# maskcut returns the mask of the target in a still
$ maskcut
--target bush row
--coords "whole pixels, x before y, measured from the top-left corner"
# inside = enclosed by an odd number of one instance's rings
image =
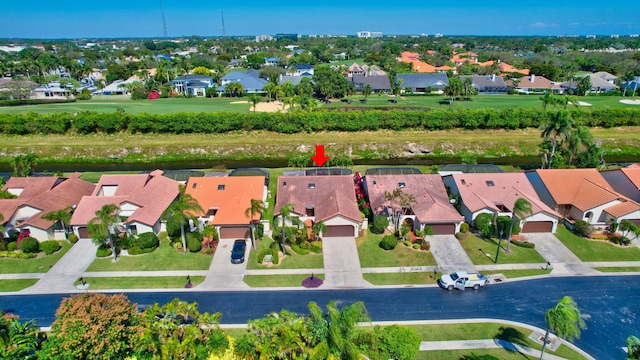
[[[100,133],[117,133],[123,131],[134,133],[168,133],[172,134],[193,133],[223,133],[234,131],[266,130],[281,133],[291,133],[329,131],[344,131],[353,132],[360,131],[416,129],[435,130],[458,128],[471,129],[517,129],[537,127],[548,121],[554,112],[535,109],[510,108],[499,110],[492,109],[376,111],[324,112],[296,113],[255,113],[243,114],[226,112],[202,113],[137,114],[81,112],[76,114],[68,113],[55,113],[39,114],[31,112],[24,114],[0,114],[0,133],[16,135],[37,134],[62,134],[70,132],[83,134]],[[578,125],[609,127],[640,125],[640,110],[619,108],[588,110],[568,110]]]
[[[33,253],[14,252],[8,251],[0,251],[0,258],[9,258],[24,259],[28,259],[35,258],[37,255]]]

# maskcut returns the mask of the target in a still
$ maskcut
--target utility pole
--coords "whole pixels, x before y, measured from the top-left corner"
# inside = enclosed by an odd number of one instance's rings
[[[225,31],[224,15],[223,11],[221,11],[221,15],[222,25],[221,30],[222,28],[222,37],[225,37],[226,36]]]
[[[167,32],[166,21],[164,11],[163,12],[162,0],[160,0],[160,6],[162,21],[163,32],[163,36],[166,38],[168,37]]]

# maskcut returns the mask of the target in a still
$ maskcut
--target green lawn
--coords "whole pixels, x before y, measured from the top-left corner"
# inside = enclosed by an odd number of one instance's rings
[[[586,239],[574,234],[563,226],[559,226],[555,236],[576,255],[581,260],[586,262],[609,261],[640,261],[640,249],[632,245],[625,247],[618,246],[607,241]]]
[[[45,273],[73,246],[67,241],[61,241],[62,248],[57,252],[51,255],[46,255],[42,254],[41,257],[30,259],[14,259],[0,258],[0,273],[8,274],[23,273]]]
[[[244,282],[251,287],[300,287],[303,280],[312,274],[293,274],[291,275],[244,275]],[[315,276],[324,280],[324,274],[314,274],[314,278]]]
[[[172,289],[179,288],[183,288],[186,283],[186,278],[181,276],[179,277],[106,277],[84,278],[84,281],[89,284],[89,290],[120,289],[142,289],[147,288],[154,289],[167,288]],[[190,277],[192,284],[196,285],[204,281],[205,276],[192,276]]]
[[[473,354],[480,356],[483,355],[490,355],[502,360],[537,360],[538,358],[515,352],[504,349],[472,349],[468,350],[450,350],[428,351],[423,351],[419,352],[415,360],[442,360],[463,359],[463,357]],[[580,357],[576,357],[575,359],[580,359]]]
[[[595,267],[594,269],[599,271],[602,272],[640,272],[640,267]]]
[[[324,268],[323,255],[322,253],[312,253],[305,255],[300,255],[294,252],[289,248],[287,252],[287,256],[282,259],[278,265],[274,265],[269,263],[259,264],[257,262],[257,254],[263,249],[269,247],[273,240],[266,238],[259,241],[258,240],[257,249],[251,251],[246,269],[302,269],[309,268],[307,269]]]
[[[483,265],[494,264],[495,257],[497,252],[499,239],[483,239],[472,234],[460,242],[463,247],[474,264],[479,265]],[[530,249],[521,247],[511,244],[510,249],[511,253],[506,253],[507,243],[503,238],[501,246],[503,249],[498,257],[498,264],[533,263],[547,263],[535,249]],[[487,253],[491,256],[486,256]]]
[[[111,271],[143,271],[166,270],[208,270],[213,256],[197,253],[184,253],[173,248],[168,241],[161,241],[158,249],[151,253],[137,256],[121,256],[117,262],[113,263],[111,257],[95,260],[86,271],[88,272]]]
[[[34,285],[39,279],[12,279],[8,280],[0,280],[0,292],[8,292],[19,291],[26,288]]]
[[[480,272],[484,275],[498,274],[502,274],[509,279],[512,278],[524,277],[540,275],[547,275],[552,271],[552,267],[546,270],[542,269],[534,269],[512,270],[506,270],[484,271]]]
[[[363,235],[356,240],[361,267],[391,267],[414,266],[435,266],[437,264],[431,252],[414,250],[405,246],[401,243],[393,250],[387,251],[380,248],[378,244],[383,237],[383,235],[374,234],[369,231],[365,231]]]
[[[435,279],[432,272],[427,273],[423,272],[403,272],[401,273],[367,273],[363,274],[363,279],[375,285],[413,285],[436,284],[438,278],[443,274],[437,273]]]

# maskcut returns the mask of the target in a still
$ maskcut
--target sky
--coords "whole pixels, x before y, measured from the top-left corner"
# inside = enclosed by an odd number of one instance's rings
[[[640,1],[565,0],[545,1],[476,1],[462,0],[455,1],[407,0],[401,2],[374,0],[362,1],[332,0],[292,1],[268,1],[246,0],[237,1],[171,0],[90,1],[68,0],[62,1],[40,0],[21,1],[1,0],[0,38],[88,38],[163,37],[161,6],[164,12],[168,37],[196,36],[222,36],[222,13],[224,13],[224,36],[238,36],[281,33],[351,35],[364,30],[381,32],[385,34],[503,35],[608,35],[612,34],[627,35],[640,33]]]

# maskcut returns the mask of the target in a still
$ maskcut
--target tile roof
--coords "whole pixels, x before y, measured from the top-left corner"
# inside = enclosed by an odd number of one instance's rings
[[[396,81],[401,79],[403,80],[402,87],[405,88],[425,88],[429,87],[441,89],[445,87],[449,84],[448,77],[444,74],[440,73],[436,74],[427,74],[405,73],[397,73],[396,76]]]
[[[30,199],[41,194],[42,193],[53,188],[57,183],[63,181],[63,179],[58,177],[50,177],[47,176],[43,177],[11,177],[2,189],[4,190],[17,189],[22,189],[22,191],[18,197],[18,199]]]
[[[337,216],[342,216],[359,223],[362,221],[356,201],[354,184],[352,175],[337,175],[335,176],[279,176],[278,181],[276,204],[274,215],[279,215],[282,207],[288,204],[295,204],[294,212],[298,214],[304,214],[306,208],[310,206],[314,207],[316,221],[322,221]]]
[[[391,204],[385,200],[384,195],[385,191],[390,192],[394,191],[397,187],[402,187],[404,194],[412,194],[417,201],[411,205],[411,209],[420,222],[441,223],[462,222],[463,218],[451,204],[450,202],[440,175],[434,174],[408,174],[406,175],[367,175],[365,178],[368,194],[374,214],[381,214],[385,213]]]
[[[531,70],[527,69],[517,69],[511,65],[507,63],[503,62],[500,62],[499,65],[500,68],[503,73],[520,73],[525,75],[529,75]]]
[[[638,167],[631,167],[623,168],[619,169],[633,184],[636,188],[640,190],[640,166],[636,166]]]
[[[605,207],[604,211],[617,218],[631,213],[633,212],[640,211],[640,206],[638,203],[631,201],[624,201],[620,203],[606,208]]]
[[[180,182],[164,177],[161,170],[156,170],[148,174],[103,175],[99,181],[92,195],[83,197],[76,209],[70,222],[71,225],[86,225],[94,217],[96,212],[104,205],[113,204],[120,206],[124,203],[133,203],[139,207],[128,217],[126,223],[137,222],[152,226],[161,218],[162,214],[178,195]]]
[[[246,209],[250,207],[252,199],[256,199],[263,200],[264,191],[265,177],[261,176],[239,176],[237,177],[195,177],[189,178],[186,187],[186,193],[192,195],[199,203],[205,213],[211,209],[218,209],[211,224],[215,225],[230,225],[249,224],[249,219],[245,214]],[[256,216],[254,220],[260,219]]]
[[[399,61],[413,64],[413,69],[420,73],[433,73],[437,72],[436,67],[432,65],[422,61],[418,58],[421,56],[417,53],[407,52],[402,52]]]
[[[360,90],[366,86],[366,85],[370,85],[374,91],[377,90],[391,90],[391,85],[388,76],[366,76],[363,74],[354,74],[347,80],[356,85],[356,89]]]
[[[583,181],[588,181],[593,184],[597,185],[597,188],[610,192],[616,192],[596,169],[539,169],[534,171],[540,178],[556,204],[563,205],[575,204],[578,192],[582,185]]]
[[[497,212],[501,210],[497,206],[502,205],[511,212],[515,203],[518,198],[524,198],[532,204],[533,215],[543,212],[555,217],[560,218],[561,216],[540,200],[535,190],[524,173],[475,173],[473,174],[455,174],[451,175],[455,182],[461,197],[463,204],[473,213],[486,208],[490,209]]]
[[[520,78],[520,81],[516,88],[521,89],[560,89],[560,85],[552,83],[550,80],[542,76],[534,75],[532,75]]]
[[[504,81],[504,80],[501,76],[483,75],[475,75],[471,76],[459,76],[459,78],[463,80],[469,77],[472,79],[474,85],[480,89],[491,88],[504,88],[506,92],[507,86]]]

